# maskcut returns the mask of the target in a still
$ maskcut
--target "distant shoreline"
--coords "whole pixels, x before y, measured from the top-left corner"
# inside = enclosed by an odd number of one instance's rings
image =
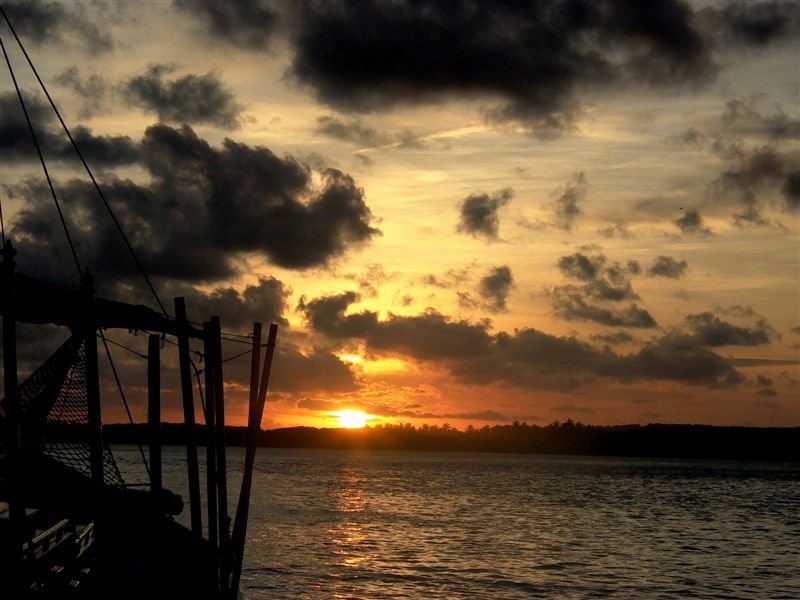
[[[569,421],[542,426],[520,423],[476,429],[458,430],[450,427],[397,425],[350,429],[295,427],[260,431],[258,438],[259,447],[428,451],[459,451],[635,457],[800,461],[800,427],[747,427],[661,424],[606,426],[586,425]],[[104,438],[109,443],[148,443],[147,425],[109,424],[104,427]],[[185,445],[185,433],[183,424],[162,424],[161,437],[163,445]],[[226,427],[226,445],[243,446],[246,440],[246,427]],[[66,426],[51,433],[60,438],[70,438],[73,433],[72,427]],[[205,438],[205,426],[197,427],[198,442],[203,445]]]

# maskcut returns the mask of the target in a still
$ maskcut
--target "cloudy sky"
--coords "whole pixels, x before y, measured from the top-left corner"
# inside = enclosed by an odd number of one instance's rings
[[[569,418],[595,424],[666,422],[750,425],[800,425],[800,8],[796,1],[565,0],[488,2],[428,0],[45,2],[2,1],[166,305],[183,294],[196,321],[221,313],[226,332],[247,334],[254,320],[280,323],[279,346],[265,426],[332,425],[331,411],[354,409],[373,415],[372,423],[448,423],[459,428],[522,421],[538,425]],[[83,176],[5,24],[0,29],[56,183],[81,265],[97,273],[101,295],[154,304],[92,187]],[[78,278],[4,64],[0,94],[1,179],[6,232],[20,249],[19,269],[70,285]],[[244,416],[248,357],[225,363],[230,420]],[[140,420],[145,363],[140,357],[115,346],[114,353]],[[67,334],[23,329],[22,348],[33,358]],[[179,418],[172,358],[165,358],[167,417]],[[141,352],[147,336],[110,330],[108,338]],[[115,398],[105,407],[111,421],[123,414]],[[226,357],[247,348],[230,341]]]

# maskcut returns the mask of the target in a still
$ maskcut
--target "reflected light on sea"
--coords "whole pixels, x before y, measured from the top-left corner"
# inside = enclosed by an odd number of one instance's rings
[[[332,553],[338,558],[335,566],[346,567],[359,567],[371,559],[370,550],[372,543],[367,534],[368,527],[353,518],[347,518],[343,521],[335,524],[327,530],[333,547]],[[333,492],[336,509],[345,516],[363,512],[366,504],[365,496],[360,476],[351,469],[345,468],[340,477],[341,487]],[[341,577],[342,573],[334,572],[329,575],[334,578]]]
[[[247,600],[274,598],[510,599],[517,598],[800,598],[800,464],[487,454],[259,449],[241,588]],[[176,448],[165,452],[165,483],[186,497],[182,449]],[[229,491],[239,490],[241,449],[229,449]],[[130,450],[131,464],[138,459],[136,450]]]

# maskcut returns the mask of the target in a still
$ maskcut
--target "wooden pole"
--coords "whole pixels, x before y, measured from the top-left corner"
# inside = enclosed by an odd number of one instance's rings
[[[10,590],[15,594],[22,594],[21,583],[22,538],[25,518],[25,508],[19,496],[22,491],[20,455],[20,437],[16,334],[16,280],[14,255],[16,251],[7,239],[0,254],[2,254],[3,310],[3,363],[5,427],[4,433],[8,465],[8,476],[9,534],[0,546],[0,558],[8,567],[10,578]]]
[[[162,474],[161,435],[160,376],[160,337],[156,334],[151,334],[148,339],[148,410],[149,444],[151,491],[156,494],[160,493],[163,487]]]
[[[85,314],[83,324],[84,332],[87,394],[90,455],[90,469],[92,482],[98,486],[102,486],[104,479],[104,467],[99,372],[97,345],[94,278],[87,268],[81,279],[83,288]]]
[[[243,559],[248,517],[249,517],[249,506],[256,449],[273,359],[277,333],[277,324],[271,324],[269,330],[267,344],[262,373],[257,396],[252,393],[256,386],[251,387],[251,409],[249,413],[248,435],[243,476],[231,542],[231,550],[232,560],[230,592],[231,598],[235,598],[238,591]],[[251,374],[251,386],[254,380]]]
[[[215,364],[214,354],[215,350],[215,343],[211,323],[207,322],[203,326],[204,337],[205,389],[206,452],[207,470],[207,503],[208,537],[214,556],[215,569],[213,576],[215,587],[219,586],[218,524],[217,487],[215,414],[216,407]]]
[[[259,373],[261,349],[262,323],[256,321],[253,326],[253,333],[251,359],[251,369],[250,386],[249,403],[248,426],[257,417],[254,413],[257,405],[259,384]]]
[[[185,299],[181,297],[175,297],[174,302],[178,335],[179,360],[187,452],[187,464],[190,506],[190,519],[192,532],[197,538],[202,538],[202,524],[196,430],[192,380],[190,369],[189,342],[187,332],[189,324],[186,315]]]
[[[219,538],[219,546],[222,559],[221,565],[222,581],[227,581],[226,575],[230,562],[227,558],[227,554],[230,531],[230,520],[227,509],[227,484],[226,461],[225,428],[225,412],[220,318],[216,316],[211,316],[211,328],[214,350],[213,354],[215,391],[215,425],[213,433],[216,438],[216,467],[217,499]]]

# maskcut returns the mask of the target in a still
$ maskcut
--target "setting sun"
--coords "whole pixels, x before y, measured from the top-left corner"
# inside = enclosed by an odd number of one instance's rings
[[[363,428],[371,417],[364,412],[352,410],[344,410],[330,413],[338,418],[340,426],[344,428]]]

